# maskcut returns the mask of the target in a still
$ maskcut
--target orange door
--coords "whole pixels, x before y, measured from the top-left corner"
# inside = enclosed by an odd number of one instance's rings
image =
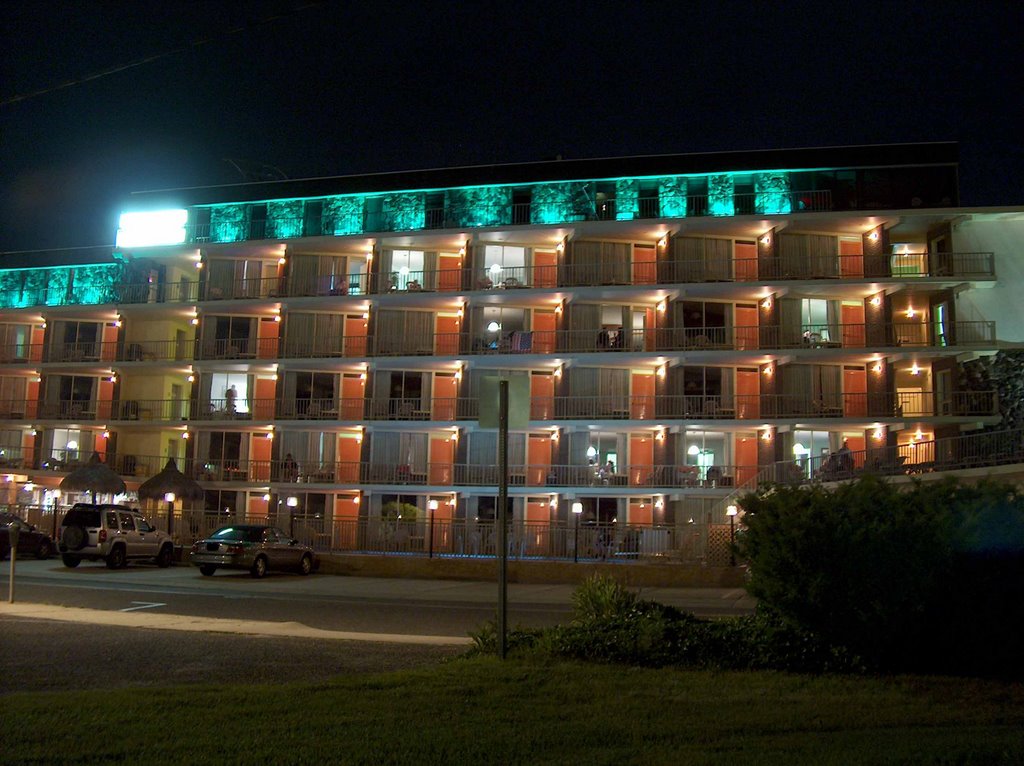
[[[340,483],[353,484],[359,484],[360,470],[361,439],[342,435],[338,441],[338,479]]]
[[[755,243],[745,243],[737,242],[734,246],[735,267],[734,272],[736,281],[757,281],[758,277],[758,260],[757,247]]]
[[[554,252],[540,251],[534,251],[534,287],[557,287],[557,254]]]
[[[865,369],[843,369],[844,417],[862,417],[867,415],[866,374]]]
[[[103,420],[110,419],[112,414],[112,401],[114,384],[106,378],[101,378],[98,383],[97,390],[96,415],[98,419]]]
[[[33,419],[37,416],[40,388],[40,383],[33,378],[29,378],[26,389],[26,416]]]
[[[437,354],[441,356],[456,356],[459,352],[460,319],[456,316],[437,315],[436,320],[436,340],[435,349]]]
[[[548,436],[538,435],[529,435],[528,446],[526,481],[528,486],[544,486],[550,469],[551,457],[551,441]]]
[[[347,357],[362,357],[366,356],[367,346],[366,342],[367,328],[367,320],[360,317],[346,316],[344,322],[344,355]]]
[[[861,277],[864,275],[863,264],[863,242],[859,240],[839,240],[840,271],[841,277]]]
[[[31,332],[31,337],[29,355],[29,361],[38,362],[42,361],[43,355],[43,345],[45,337],[45,330],[40,327],[33,326]]]
[[[248,515],[250,519],[266,519],[268,515],[268,510],[269,504],[267,500],[264,500],[262,494],[250,494],[248,501]]]
[[[736,345],[737,350],[754,350],[758,348],[758,309],[754,306],[735,306],[735,323]]]
[[[865,437],[861,434],[857,435],[844,436],[844,440],[847,442],[847,446],[853,455],[854,464],[854,468],[859,469],[864,468],[865,458]]]
[[[273,440],[266,438],[261,434],[256,434],[251,441],[251,462],[249,476],[249,481],[269,481],[271,476],[270,465]]]
[[[741,419],[757,419],[759,415],[759,373],[755,371],[736,370],[736,405],[737,417]]]
[[[531,420],[551,420],[554,416],[554,374],[540,373],[533,373],[531,377]]]
[[[655,400],[655,374],[639,373],[632,373],[631,419],[653,419],[655,410],[654,404]]]
[[[653,470],[653,445],[654,441],[652,436],[631,436],[629,450],[629,481],[632,486],[643,486],[649,484]]]
[[[452,421],[456,419],[456,409],[458,384],[454,375],[435,374],[434,378],[432,408],[432,420]]]
[[[643,245],[636,245],[633,249],[632,280],[634,284],[655,284],[657,280],[656,249],[652,246]]]
[[[735,442],[736,466],[735,471],[737,486],[742,486],[755,478],[758,468],[758,449],[756,435],[742,436],[737,435]]]
[[[360,504],[353,501],[356,496],[344,495],[338,495],[335,500],[332,547],[341,550],[353,550],[356,546]]]
[[[274,418],[275,401],[276,391],[276,383],[273,379],[267,378],[258,378],[255,380],[254,395],[254,399],[252,410],[254,419],[261,420],[270,420]]]
[[[530,500],[526,503],[525,512],[525,552],[529,555],[542,555],[548,552],[550,548],[550,506],[548,501],[540,500]]]
[[[440,254],[438,258],[438,266],[439,270],[438,287],[439,291],[459,291],[461,288],[461,278],[462,260],[461,256],[450,254]]]
[[[102,334],[101,357],[102,361],[113,361],[116,357],[118,329],[115,325],[104,324],[102,328]]]
[[[648,308],[645,314],[644,337],[644,349],[649,352],[656,350],[657,345],[656,340],[657,333],[656,312],[654,308]]]
[[[429,483],[433,485],[450,485],[452,482],[454,454],[454,444],[449,436],[432,436],[430,440],[429,471]]]
[[[534,310],[532,316],[533,331],[532,336],[532,348],[534,353],[543,354],[550,354],[555,352],[556,346],[556,316],[554,312],[550,312]]]
[[[261,319],[258,324],[257,356],[261,359],[273,359],[277,357],[278,338],[279,338],[280,323],[271,319]]]
[[[632,525],[651,525],[653,521],[653,505],[649,499],[643,498],[632,498],[629,503],[628,518],[628,523]]]
[[[342,419],[357,421],[362,420],[364,409],[365,381],[361,376],[349,375],[344,375],[342,381],[342,392],[341,415]]]
[[[841,334],[843,347],[865,347],[865,316],[863,304],[856,305],[843,303],[841,307]]]

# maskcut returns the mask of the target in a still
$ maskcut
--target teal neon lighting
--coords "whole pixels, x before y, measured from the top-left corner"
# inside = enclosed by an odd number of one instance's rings
[[[339,236],[362,233],[365,204],[365,196],[360,195],[330,197],[323,200],[322,234]]]
[[[289,200],[272,201],[267,203],[267,237],[281,239],[303,236],[303,221],[304,201],[300,199],[291,199]]]
[[[792,172],[810,173],[831,168],[784,170],[570,180],[515,185],[477,185],[436,189],[420,189],[371,194],[356,194],[210,205],[210,241],[219,242],[326,235],[340,236],[389,231],[411,231],[440,228],[480,228],[523,224],[556,225],[603,218],[609,209],[617,220],[644,218],[683,218],[696,215],[729,216],[740,214],[785,214],[793,211]],[[597,185],[615,184],[614,205],[601,196],[601,211],[597,211]],[[266,205],[266,222],[249,219],[251,206]],[[744,182],[753,179],[753,195],[747,185],[737,198],[737,178]],[[702,191],[698,196],[691,193],[698,178]],[[193,238],[207,237],[197,229]],[[316,205],[316,213],[310,213],[310,204]]]
[[[661,178],[658,185],[659,193],[660,216],[665,217],[686,217],[688,208],[688,200],[687,193],[688,189],[687,178],[680,176]]]
[[[449,190],[446,194],[445,220],[458,227],[486,227],[507,225],[512,222],[512,187],[499,186],[497,187],[476,187]]]
[[[787,214],[792,212],[792,199],[790,183],[790,174],[784,171],[759,173],[754,175],[755,198],[755,212],[761,214]]]
[[[249,206],[245,204],[225,204],[211,207],[210,239],[214,242],[234,242],[241,241],[247,238],[248,231],[247,220]]]
[[[713,216],[731,216],[735,214],[735,207],[734,194],[735,184],[733,174],[720,174],[708,176],[708,213]]]
[[[124,269],[121,263],[92,265],[0,270],[0,308],[23,308],[39,306],[94,305],[116,303],[118,299],[117,286],[124,282]]]
[[[401,231],[421,229],[425,227],[425,194],[420,193],[416,194],[390,194],[383,197],[384,230]],[[368,221],[369,225],[374,228],[372,222]]]
[[[632,220],[640,216],[639,203],[639,182],[635,179],[621,179],[616,182],[616,195],[615,208],[617,220]]]

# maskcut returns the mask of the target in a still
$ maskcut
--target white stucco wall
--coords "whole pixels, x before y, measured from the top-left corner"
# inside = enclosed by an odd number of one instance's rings
[[[976,215],[969,221],[962,221],[954,226],[953,245],[956,252],[994,252],[997,283],[992,288],[966,291],[957,296],[957,319],[962,320],[995,320],[997,340],[1024,343],[1024,213],[1018,218]]]

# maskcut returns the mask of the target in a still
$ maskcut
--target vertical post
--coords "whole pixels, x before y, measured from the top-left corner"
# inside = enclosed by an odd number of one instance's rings
[[[433,553],[433,538],[434,516],[438,507],[438,501],[435,499],[430,499],[427,504],[428,516],[428,558],[432,559]]]
[[[10,551],[9,585],[9,603],[14,603],[15,599],[15,575],[17,552],[17,545],[12,543]]]
[[[499,657],[505,659],[507,652],[507,519],[508,476],[508,453],[509,382],[506,378],[499,381],[499,435],[498,444],[499,478],[498,512],[497,517],[498,528],[497,541],[499,552],[498,631],[499,635]]]
[[[730,504],[727,508],[726,512],[729,519],[730,527],[730,566],[735,567],[736,565],[735,552],[735,518],[738,512],[738,507],[734,504]]]

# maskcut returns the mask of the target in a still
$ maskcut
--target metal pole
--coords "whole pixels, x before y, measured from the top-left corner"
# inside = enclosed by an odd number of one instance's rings
[[[579,514],[573,513],[575,523],[574,524],[574,563],[578,563],[578,542],[579,520]]]
[[[169,501],[168,506],[168,536],[173,540],[173,527],[174,505],[174,501]]]
[[[433,535],[434,511],[430,509],[429,502],[428,500],[428,558],[432,559],[433,553]]]
[[[507,510],[508,484],[508,454],[509,381],[505,379],[499,381],[499,429],[498,452],[499,466],[498,525],[497,541],[499,550],[499,578],[498,611],[499,657],[503,659],[507,656]]]
[[[735,567],[736,563],[734,545],[735,534],[734,531],[734,515],[729,515],[730,525],[730,566]]]
[[[10,547],[10,560],[9,583],[9,603],[14,603],[15,599],[15,573],[17,553],[16,535],[11,535],[12,543]]]

